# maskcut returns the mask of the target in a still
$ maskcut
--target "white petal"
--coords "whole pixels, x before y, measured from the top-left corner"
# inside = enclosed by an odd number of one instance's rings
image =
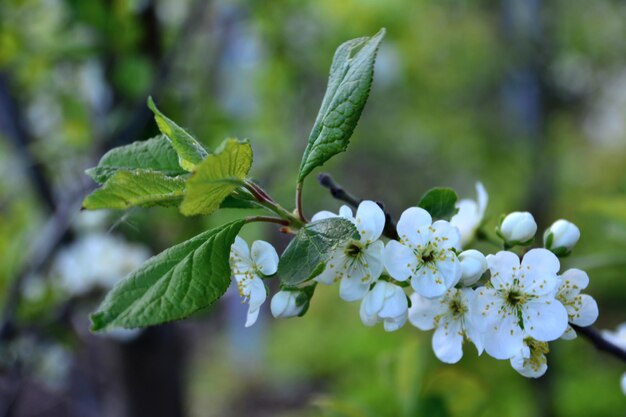
[[[442,302],[443,298],[431,299],[424,297],[417,293],[414,293],[410,296],[411,300],[411,306],[409,310],[408,317],[409,320],[412,325],[422,330],[432,330],[435,326],[435,317],[444,314],[447,310],[447,306]]]
[[[311,217],[311,222],[313,222],[330,218],[334,218],[339,216],[329,211],[324,210],[317,213],[313,215],[312,219]]]
[[[576,268],[572,268],[564,272],[561,276],[561,284],[559,290],[559,294],[563,296],[565,299],[569,300],[580,294],[581,290],[587,288],[589,282],[589,278],[586,272]]]
[[[314,278],[315,281],[322,283],[326,285],[330,285],[334,283],[342,277],[345,273],[345,257],[343,252],[343,248],[339,248],[331,257],[327,263],[325,269],[319,275]]]
[[[432,238],[437,242],[439,248],[449,249],[453,248],[459,250],[461,249],[460,241],[461,237],[460,234],[459,229],[450,223],[444,220],[440,220],[433,223],[431,227],[435,230],[432,234]]]
[[[231,270],[233,275],[244,274],[252,270],[253,268],[252,261],[250,258],[250,254],[249,250],[248,245],[245,240],[238,236],[237,236],[232,246],[231,245],[229,264],[230,262]]]
[[[378,240],[368,245],[363,250],[363,258],[371,276],[371,282],[379,278],[382,273],[384,269],[384,262],[383,258],[385,245],[382,241]]]
[[[385,287],[379,281],[370,292],[369,291],[363,300],[362,307],[364,311],[367,316],[377,316],[382,309],[385,301]]]
[[[551,251],[541,248],[535,248],[525,254],[521,264],[521,268],[518,276],[521,286],[529,293],[537,295],[551,294],[558,284],[557,274],[560,268],[560,264],[558,259]]]
[[[450,223],[459,229],[461,239],[461,243],[464,247],[473,240],[475,233],[482,219],[480,215],[479,210],[475,201],[467,199],[463,199],[457,203],[458,212],[450,219]]]
[[[350,207],[346,205],[342,205],[340,208],[339,212],[339,216],[350,220],[354,220],[353,214],[351,209]]]
[[[586,294],[582,294],[577,297],[576,303],[577,311],[570,317],[570,321],[574,324],[584,327],[592,325],[597,319],[599,314],[598,307],[596,301],[590,296]]]
[[[469,288],[460,288],[462,303],[466,306],[468,310],[463,317],[465,334],[470,341],[475,345],[479,355],[483,352],[484,347],[482,334],[474,323],[476,319],[473,309],[476,307],[476,291]]]
[[[279,257],[274,247],[269,242],[258,240],[253,243],[251,249],[251,258],[261,273],[267,276],[275,274],[278,267]]]
[[[383,256],[384,260],[384,265],[388,273],[395,279],[399,281],[405,281],[413,275],[418,263],[417,258],[412,249],[394,240],[390,240],[385,247]]]
[[[485,188],[481,182],[477,182],[475,187],[477,193],[478,211],[482,220],[485,211],[488,203],[488,195]]]
[[[345,277],[341,279],[340,286],[340,297],[344,300],[350,302],[362,299],[367,293],[371,284],[367,282],[363,282],[362,278],[358,277],[350,277]]]
[[[406,295],[402,288],[394,284],[386,282],[381,282],[376,285],[384,285],[385,289],[385,301],[383,307],[378,314],[382,319],[392,318],[396,318],[403,315],[407,317],[408,307],[408,303]]]
[[[267,295],[265,286],[263,282],[260,278],[255,276],[251,280],[248,285],[249,291],[249,308],[245,325],[245,327],[249,327],[255,323],[258,317],[260,307],[264,302]]]
[[[424,297],[432,298],[441,296],[450,288],[446,286],[444,278],[440,274],[439,270],[429,265],[421,267],[411,279],[411,284],[414,290]]]
[[[378,321],[378,316],[375,314],[369,314],[368,310],[369,310],[367,303],[370,303],[367,301],[367,297],[365,297],[362,302],[361,304],[360,311],[360,317],[363,324],[370,327],[376,325]]]
[[[505,317],[490,326],[484,334],[484,344],[485,350],[488,354],[497,359],[509,359],[519,352],[523,345],[523,334],[522,330],[517,323],[518,319],[513,315],[506,315]]]
[[[568,325],[568,316],[565,307],[558,301],[549,297],[544,297],[529,301],[522,306],[524,325],[525,331],[532,337],[537,340],[546,342],[555,340],[560,337],[566,330]]]
[[[460,323],[456,321],[449,321],[447,329],[440,325],[433,334],[432,345],[434,352],[438,359],[445,363],[453,364],[459,361],[463,354],[462,348],[463,340]]]
[[[493,255],[488,255],[487,260],[491,274],[491,282],[494,288],[499,289],[508,288],[513,285],[514,278],[520,265],[520,261],[518,256],[512,252],[508,251],[501,251]]]
[[[500,319],[499,312],[503,305],[503,301],[499,296],[496,290],[492,288],[480,287],[475,290],[471,309],[473,325],[477,328],[479,332],[485,332],[491,326]]]
[[[385,222],[385,215],[382,209],[373,201],[366,200],[359,204],[356,215],[356,226],[358,231],[361,236],[361,242],[364,242],[368,243],[373,242],[380,238],[384,228]]]
[[[432,217],[426,210],[416,207],[412,207],[405,210],[402,214],[397,224],[397,231],[399,236],[402,241],[415,246],[424,246],[430,240],[430,236],[419,236],[425,233],[421,230],[429,227],[432,223]]]
[[[530,378],[538,378],[544,375],[547,370],[547,363],[545,362],[541,363],[538,368],[533,367],[520,353],[510,359],[511,366],[519,373],[523,376]]]
[[[232,246],[231,247],[231,251],[233,254],[242,258],[250,258],[249,250],[247,242],[242,238],[240,236],[236,236],[235,240]]]
[[[407,319],[407,315],[406,313],[392,318],[385,318],[384,321],[384,327],[385,331],[390,332],[395,331],[399,329],[403,326]]]
[[[445,256],[441,259],[437,259],[435,262],[436,267],[441,277],[443,278],[446,289],[451,288],[458,283],[461,277],[462,273],[460,262],[458,258],[454,252],[450,251],[446,251]]]
[[[576,338],[577,338],[577,334],[574,329],[570,326],[568,325],[567,329],[566,330],[561,337],[561,339],[566,340],[572,340]]]

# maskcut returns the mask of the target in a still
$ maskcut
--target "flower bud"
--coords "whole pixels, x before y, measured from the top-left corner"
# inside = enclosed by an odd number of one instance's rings
[[[507,215],[502,221],[499,227],[498,233],[507,243],[515,245],[524,245],[530,243],[536,233],[537,225],[532,215],[528,212],[514,212]]]
[[[560,219],[553,223],[544,233],[543,239],[544,241],[544,247],[560,255],[564,255],[568,254],[580,238],[580,232],[577,226],[566,220]]]
[[[274,295],[271,301],[271,313],[276,318],[288,318],[297,316],[301,314],[305,308],[306,302],[298,305],[297,301],[301,291],[291,291],[281,290]]]
[[[461,263],[462,275],[460,281],[463,286],[471,286],[477,282],[488,268],[488,264],[485,256],[481,252],[471,249],[463,252],[459,255],[460,265]]]

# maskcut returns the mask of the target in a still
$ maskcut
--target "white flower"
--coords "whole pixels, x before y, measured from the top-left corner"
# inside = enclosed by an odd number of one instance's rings
[[[510,359],[511,366],[520,374],[528,378],[538,378],[545,374],[548,367],[547,362],[546,355],[549,351],[548,343],[538,341],[530,337],[526,337],[523,342],[523,345],[519,352]]]
[[[565,254],[569,253],[574,246],[578,241],[580,237],[580,232],[577,226],[566,220],[560,219],[553,223],[544,233],[543,240],[545,248],[556,252]]]
[[[499,227],[498,234],[506,241],[515,244],[524,244],[532,239],[535,235],[537,229],[537,225],[532,215],[528,212],[512,212],[503,219]]]
[[[426,210],[414,207],[406,210],[402,213],[397,225],[397,231],[401,241],[392,240],[386,245],[384,256],[385,266],[390,275],[397,280],[404,281],[410,278],[413,289],[422,296],[430,298],[441,296],[458,282],[461,276],[461,266],[455,251],[460,249],[460,237],[458,229],[446,221],[437,221],[433,223],[430,215]]]
[[[267,242],[259,240],[254,241],[250,250],[245,240],[237,236],[231,248],[230,257],[231,272],[236,282],[240,296],[244,297],[244,303],[247,299],[249,306],[245,326],[248,327],[254,324],[258,317],[260,307],[265,301],[267,294],[265,286],[262,279],[263,276],[270,276],[276,273],[279,259],[275,249],[272,245]]]
[[[360,311],[360,316],[363,323],[368,326],[372,326],[380,321],[384,321],[384,329],[389,332],[394,331],[403,326],[407,319],[408,303],[406,296],[402,288],[394,284],[384,281],[378,281],[375,285],[373,289],[366,294],[362,301]]]
[[[458,256],[460,261],[462,273],[460,280],[460,283],[465,286],[471,286],[477,282],[488,268],[488,264],[485,256],[481,252],[471,249],[463,252]]]
[[[61,250],[54,261],[53,270],[60,278],[60,282],[63,289],[74,295],[83,295],[95,288],[110,289],[121,279],[139,267],[150,255],[148,250],[143,246],[129,243],[122,239],[113,235],[93,233],[79,238],[74,242]]]
[[[595,322],[598,316],[598,307],[596,301],[590,296],[586,294],[581,294],[581,290],[587,288],[589,281],[588,275],[584,271],[577,269],[569,269],[560,276],[560,285],[557,290],[556,297],[565,307],[568,313],[568,321],[576,325],[584,327],[589,326]],[[576,337],[576,332],[569,324],[566,331],[562,336],[563,339],[569,340]]]
[[[626,350],[626,323],[621,323],[617,328],[615,332],[607,330],[602,330],[602,336],[611,343],[619,347],[624,350]]]
[[[525,334],[539,341],[545,342],[557,339],[565,332],[568,322],[568,316],[565,308],[554,296],[558,281],[557,273],[560,267],[558,259],[553,253],[545,249],[532,249],[525,255],[521,264],[517,255],[511,252],[503,251],[487,257],[491,274],[490,286],[476,289],[474,313],[476,315],[474,322],[483,331],[485,351],[497,359],[508,359],[519,353],[522,346]]]
[[[288,318],[297,316],[303,311],[306,306],[305,302],[298,305],[298,296],[302,293],[299,291],[293,291],[281,290],[275,294],[272,298],[270,307],[272,315],[276,318]]]
[[[436,328],[432,340],[432,346],[436,356],[444,363],[457,363],[463,355],[462,346],[464,341],[468,340],[475,344],[480,355],[482,351],[482,337],[472,322],[471,309],[473,305],[474,290],[467,288],[460,289],[452,288],[443,297],[435,299],[429,299],[415,293],[411,297],[411,307],[409,311],[409,321],[416,327],[422,330],[429,330]]]
[[[363,298],[369,289],[372,283],[378,279],[383,271],[383,256],[384,243],[379,240],[385,226],[385,216],[383,211],[374,201],[364,201],[359,204],[355,219],[350,208],[346,206],[342,206],[339,212],[339,216],[347,219],[354,223],[360,235],[360,240],[352,240],[346,245],[337,249],[328,262],[326,269],[315,279],[319,282],[326,284],[332,284],[340,279],[340,297],[347,301],[355,301]],[[313,216],[312,221],[316,221],[338,216],[328,211],[322,211]]]
[[[477,182],[475,187],[477,194],[477,201],[469,199],[461,199],[456,205],[458,212],[449,221],[459,229],[461,237],[461,245],[464,246],[471,242],[474,238],[477,230],[482,222],[488,201],[488,195],[482,183]]]

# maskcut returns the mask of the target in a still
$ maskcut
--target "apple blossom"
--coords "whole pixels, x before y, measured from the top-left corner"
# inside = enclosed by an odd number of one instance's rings
[[[560,283],[556,295],[556,299],[560,301],[565,307],[568,313],[568,321],[576,325],[584,327],[589,326],[595,322],[598,316],[598,307],[596,301],[590,296],[586,294],[581,294],[581,290],[584,290],[588,286],[589,280],[588,276],[584,271],[577,269],[569,269],[560,276]],[[576,337],[576,332],[569,324],[562,338],[568,340]]]
[[[557,275],[560,265],[557,257],[550,251],[539,248],[528,251],[521,263],[517,255],[508,251],[502,251],[487,257],[491,274],[490,285],[476,290],[474,311],[476,324],[484,334],[484,347],[489,354],[497,359],[508,359],[519,353],[522,347],[525,334],[539,341],[545,342],[557,339],[565,332],[568,324],[568,317],[566,309],[554,296],[559,281]]]
[[[354,223],[360,235],[360,240],[351,240],[344,246],[338,248],[327,263],[327,267],[320,275],[316,277],[316,281],[326,284],[332,284],[340,279],[340,297],[347,301],[355,301],[363,298],[368,291],[371,284],[377,280],[383,271],[383,254],[384,244],[379,239],[382,234],[385,223],[385,215],[383,211],[375,202],[366,200],[360,203],[357,209],[356,217],[353,217],[351,209],[346,206],[342,206],[339,212],[339,216],[348,219]],[[333,213],[326,211],[322,211],[313,216],[312,221],[320,220],[338,216]]]
[[[461,266],[455,251],[460,249],[460,235],[458,229],[448,222],[443,220],[432,223],[432,217],[425,209],[414,207],[408,209],[403,212],[397,224],[397,231],[401,241],[390,240],[385,248],[384,257],[385,266],[390,275],[398,281],[405,281],[409,279],[414,290],[424,297],[439,297],[458,282],[461,277]]]
[[[368,326],[373,326],[380,321],[384,321],[384,329],[389,332],[397,330],[404,325],[407,319],[408,303],[406,295],[402,288],[392,283],[384,281],[378,281],[370,291],[365,296],[362,301],[360,311],[360,316],[363,323]]]
[[[452,288],[442,297],[435,299],[426,298],[416,293],[411,295],[411,306],[409,310],[409,321],[416,327],[422,330],[436,329],[432,339],[432,346],[436,356],[444,363],[457,363],[463,355],[462,346],[465,340],[470,340],[477,348],[480,355],[482,351],[482,337],[473,324],[471,310],[473,304],[474,290],[467,288],[460,289]]]
[[[281,290],[275,294],[272,298],[270,306],[272,315],[276,318],[288,318],[300,315],[306,307],[306,303],[298,303],[298,298],[301,292],[296,290]]]
[[[459,282],[464,286],[470,286],[478,282],[484,273],[488,269],[488,265],[485,255],[475,249],[470,249],[459,254],[459,259],[461,266],[462,274]]]
[[[512,212],[505,217],[500,224],[498,229],[498,233],[509,245],[526,245],[533,239],[537,230],[537,225],[532,215],[528,212]]]
[[[553,223],[544,233],[543,239],[544,247],[554,252],[559,256],[568,255],[574,246],[578,241],[580,237],[580,232],[577,226],[566,220],[560,219]]]
[[[253,243],[250,249],[245,240],[238,236],[231,247],[230,256],[230,263],[232,276],[235,279],[240,296],[244,297],[244,302],[249,301],[249,308],[245,325],[247,327],[253,325],[257,320],[260,308],[266,299],[267,293],[262,277],[274,275],[277,271],[279,258],[273,246],[267,242],[258,240]]]
[[[456,203],[457,213],[450,219],[450,223],[459,228],[461,239],[461,245],[464,246],[471,242],[474,238],[476,233],[482,222],[488,201],[488,195],[482,183],[478,181],[475,186],[477,195],[477,200],[463,199]]]
[[[548,367],[547,362],[546,355],[549,351],[548,343],[538,341],[530,337],[525,337],[523,341],[523,345],[519,352],[510,359],[511,366],[520,374],[528,378],[538,378],[544,375]]]

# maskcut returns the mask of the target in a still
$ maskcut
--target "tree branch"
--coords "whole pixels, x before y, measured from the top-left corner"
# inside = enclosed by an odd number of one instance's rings
[[[334,198],[344,202],[356,209],[363,200],[354,196],[345,190],[338,184],[335,182],[329,174],[323,173],[318,175],[318,180],[321,185],[329,190],[331,194]],[[399,237],[396,230],[396,225],[394,220],[390,213],[386,209],[384,203],[377,201],[376,202],[383,211],[385,215],[385,226],[383,231],[383,235],[391,239],[398,239]]]
[[[626,362],[626,350],[615,344],[609,341],[596,329],[592,327],[582,327],[569,323],[579,335],[580,334],[591,342],[596,349],[606,352],[625,362]]]

